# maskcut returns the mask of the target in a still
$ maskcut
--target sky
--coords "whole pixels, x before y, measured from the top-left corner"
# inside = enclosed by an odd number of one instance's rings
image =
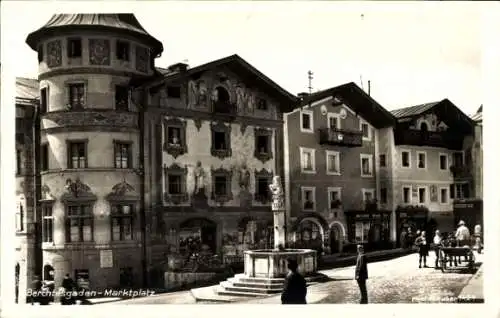
[[[26,36],[47,22],[53,13],[84,13],[99,12],[134,13],[145,29],[164,44],[164,53],[155,63],[162,68],[186,59],[191,67],[236,53],[292,94],[308,91],[308,70],[313,72],[313,91],[325,89],[348,82],[355,82],[366,90],[370,80],[372,96],[382,105],[390,110],[448,98],[467,114],[473,114],[481,104],[481,3],[467,2],[393,2],[389,3],[357,2],[162,2],[121,3],[109,1],[58,3],[50,2],[2,2],[2,30],[4,39],[9,43],[8,50],[15,53],[15,76],[37,77],[37,55],[25,43]]]

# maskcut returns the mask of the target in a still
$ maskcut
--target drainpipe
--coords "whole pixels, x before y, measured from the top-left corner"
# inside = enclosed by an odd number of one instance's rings
[[[140,182],[140,213],[141,235],[141,258],[142,276],[143,286],[147,288],[149,286],[148,275],[147,249],[146,222],[146,217],[145,190],[145,174],[144,170],[145,138],[145,109],[146,105],[145,94],[143,94],[143,98],[141,100],[141,105],[138,106],[138,116],[139,138],[139,167],[138,171]]]
[[[42,279],[43,256],[42,251],[42,245],[41,208],[38,201],[41,199],[41,184],[40,167],[41,163],[39,159],[40,157],[40,152],[41,136],[40,132],[41,120],[41,115],[39,111],[39,102],[33,109],[32,134],[32,154],[31,158],[32,164],[32,170],[30,173],[33,179],[33,220],[32,218],[33,226],[32,230],[33,232],[33,245],[34,249],[33,252],[35,275],[38,275]]]

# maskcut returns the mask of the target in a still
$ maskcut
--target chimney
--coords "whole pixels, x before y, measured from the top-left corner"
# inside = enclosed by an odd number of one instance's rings
[[[302,100],[306,99],[309,95],[309,93],[303,92],[297,94],[300,99]]]
[[[372,81],[368,80],[368,95],[371,96],[371,82]]]
[[[180,62],[169,66],[168,69],[169,71],[174,72],[185,72],[188,68],[188,64]]]

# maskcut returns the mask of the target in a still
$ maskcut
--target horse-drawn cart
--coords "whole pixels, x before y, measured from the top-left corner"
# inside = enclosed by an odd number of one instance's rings
[[[442,272],[445,272],[453,267],[458,268],[462,257],[465,258],[465,264],[472,272],[475,267],[475,256],[472,248],[466,246],[462,247],[439,247],[439,258]]]

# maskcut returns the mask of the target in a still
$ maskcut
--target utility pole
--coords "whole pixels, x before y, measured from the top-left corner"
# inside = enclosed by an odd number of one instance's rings
[[[313,87],[312,86],[312,82],[314,73],[313,72],[309,70],[307,74],[308,74],[308,81],[309,85],[308,83],[309,94],[313,93],[312,92]]]

